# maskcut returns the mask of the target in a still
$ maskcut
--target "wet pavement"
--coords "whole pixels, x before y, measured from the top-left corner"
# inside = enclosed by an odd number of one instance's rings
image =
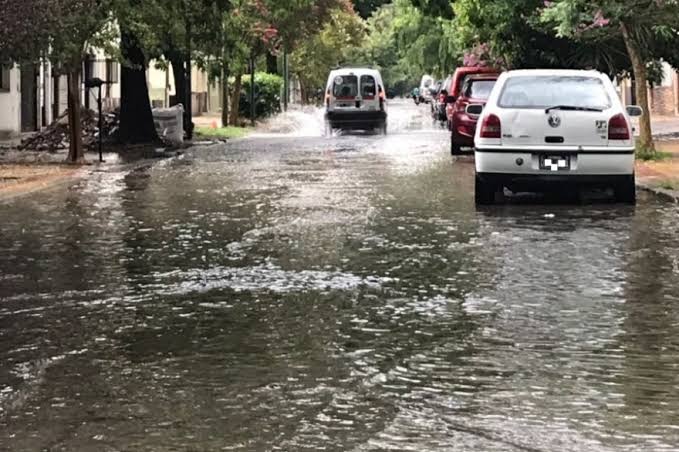
[[[318,115],[292,114],[292,133],[268,133],[223,145],[195,148],[181,157],[123,171],[98,172],[69,186],[0,204],[0,451],[303,451],[679,451],[679,208],[642,194],[637,208],[606,204],[513,203],[476,211],[473,200],[473,165],[470,160],[451,161],[445,132],[432,127],[421,109],[405,104],[392,107],[389,136],[321,136]]]

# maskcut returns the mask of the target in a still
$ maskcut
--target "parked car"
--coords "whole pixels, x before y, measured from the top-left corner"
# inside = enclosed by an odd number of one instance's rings
[[[362,68],[348,68],[335,70],[330,73],[326,86],[325,101],[326,111],[325,115],[326,135],[330,135],[334,129],[351,130],[368,130],[377,129],[385,135],[387,131],[387,105],[384,84],[380,72],[374,69]]]
[[[464,148],[471,148],[473,153],[474,139],[478,116],[474,115],[470,115],[465,111],[468,104],[476,104],[485,105],[488,98],[500,74],[480,74],[466,77],[465,81],[459,95],[452,106],[452,110],[450,122],[451,138],[451,155],[461,155]]]
[[[446,112],[446,108],[448,100],[448,88],[452,80],[452,75],[451,75],[438,85],[438,90],[433,98],[431,111],[433,120],[445,123],[447,119]]]
[[[454,109],[454,105],[462,90],[463,85],[467,77],[480,74],[499,74],[498,69],[487,67],[458,67],[454,73],[452,78],[446,88],[448,92],[448,99],[446,105],[447,126],[451,132],[453,129],[452,124]]]
[[[427,103],[427,104],[431,103],[432,98],[431,89],[435,81],[430,75],[424,75],[421,80],[419,89],[420,99],[419,98],[420,103]]]
[[[634,163],[635,142],[630,121],[630,116],[639,116],[643,113],[637,105],[624,108],[609,77],[596,71],[549,70],[524,70],[505,73],[500,76],[485,106],[474,104],[467,105],[467,113],[480,115],[475,137],[475,156],[476,176],[475,191],[477,204],[492,204],[506,187],[513,192],[533,191],[537,188],[555,187],[564,190],[586,184],[608,188],[612,187],[617,201],[632,204],[636,202]]]

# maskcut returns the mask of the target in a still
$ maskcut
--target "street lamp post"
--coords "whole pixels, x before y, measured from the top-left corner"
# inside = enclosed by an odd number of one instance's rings
[[[114,82],[101,80],[100,78],[90,78],[85,81],[85,87],[89,89],[94,88],[98,88],[98,112],[99,116],[98,125],[99,132],[98,140],[99,162],[102,163],[104,162],[103,157],[103,129],[102,94],[102,86],[111,84]]]

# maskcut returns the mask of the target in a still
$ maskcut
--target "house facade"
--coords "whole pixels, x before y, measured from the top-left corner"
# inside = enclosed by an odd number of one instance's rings
[[[54,75],[50,63],[45,61],[35,65],[8,65],[0,66],[0,140],[16,138],[22,134],[38,131],[47,126],[67,110],[67,76]],[[83,78],[90,77],[113,82],[102,86],[102,103],[104,111],[110,111],[120,106],[120,64],[99,52],[94,52],[84,61]],[[147,80],[152,107],[169,107],[170,97],[175,94],[173,77],[171,70],[159,69],[152,61],[147,72]],[[208,81],[205,73],[194,66],[192,73],[193,115],[199,115],[208,111]],[[87,90],[83,84],[81,96],[85,108],[96,109],[98,100],[98,89]]]

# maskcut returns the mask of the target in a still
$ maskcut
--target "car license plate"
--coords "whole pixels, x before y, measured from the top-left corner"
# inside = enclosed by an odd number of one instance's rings
[[[353,104],[351,103],[339,103],[338,107],[339,106],[341,108],[349,108],[353,106]]]
[[[540,169],[555,172],[566,171],[570,170],[570,156],[540,156]]]

